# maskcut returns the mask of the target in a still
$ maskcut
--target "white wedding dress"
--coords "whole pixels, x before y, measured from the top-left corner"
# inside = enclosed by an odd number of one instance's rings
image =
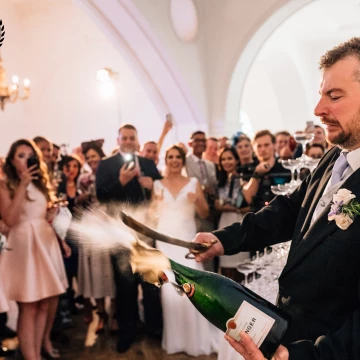
[[[161,296],[163,311],[164,327],[163,331],[162,346],[165,351],[169,354],[184,352],[191,356],[208,355],[217,351],[220,331],[210,323],[197,311],[188,298],[178,295],[171,284],[164,284],[161,289]],[[196,234],[195,211],[195,205],[188,201],[188,193],[196,193],[196,188],[198,180],[195,178],[190,178],[188,183],[182,188],[176,196],[173,196],[165,186],[158,179],[154,183],[154,194],[164,196],[158,208],[158,222],[157,229],[161,232],[183,240],[192,241]],[[197,263],[193,260],[184,259],[188,251],[184,248],[157,241],[155,246],[171,259],[183,265],[196,269],[203,270],[202,264]]]

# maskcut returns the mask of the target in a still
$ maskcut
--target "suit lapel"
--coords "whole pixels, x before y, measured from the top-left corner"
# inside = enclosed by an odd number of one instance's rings
[[[334,221],[328,221],[328,215],[331,205],[330,203],[323,211],[317,219],[304,235],[295,250],[291,254],[285,267],[282,273],[283,276],[300,263],[305,256],[319,245],[329,235],[339,229]],[[360,167],[344,182],[340,188],[344,188],[353,192],[357,199],[360,199]]]
[[[321,198],[327,184],[331,177],[332,171],[334,164],[340,153],[340,149],[338,152],[335,152],[324,173],[320,180],[319,184],[317,188],[314,196],[309,208],[302,228],[301,229],[300,236],[298,237],[302,238],[303,236],[309,228],[313,214],[318,203]]]
[[[200,169],[198,165],[192,156],[189,156],[190,162],[190,164],[189,164],[192,169],[193,173],[194,173],[196,178],[200,179],[201,178]]]

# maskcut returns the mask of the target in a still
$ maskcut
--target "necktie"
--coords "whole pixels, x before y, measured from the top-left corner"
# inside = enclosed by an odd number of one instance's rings
[[[349,164],[347,160],[347,152],[342,152],[339,157],[336,161],[333,168],[332,172],[331,181],[330,185],[332,186],[340,182],[345,171]]]
[[[203,160],[199,160],[198,162],[200,170],[201,178],[201,182],[204,186],[207,183],[207,179],[206,174],[205,164]]]

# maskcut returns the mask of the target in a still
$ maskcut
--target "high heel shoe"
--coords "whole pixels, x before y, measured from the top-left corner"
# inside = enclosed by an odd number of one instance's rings
[[[99,320],[98,325],[95,332],[97,334],[103,333],[107,324],[109,318],[108,314],[104,311],[105,312],[100,312],[96,313],[99,315]]]
[[[61,356],[58,350],[54,348],[49,352],[44,348],[42,348],[41,353],[42,357],[46,358],[44,359],[49,359],[49,360],[53,359],[57,359],[61,357]]]

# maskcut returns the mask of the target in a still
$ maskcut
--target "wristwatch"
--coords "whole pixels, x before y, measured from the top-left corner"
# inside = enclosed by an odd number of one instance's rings
[[[251,177],[257,179],[261,178],[261,174],[260,174],[256,172],[255,171]]]

